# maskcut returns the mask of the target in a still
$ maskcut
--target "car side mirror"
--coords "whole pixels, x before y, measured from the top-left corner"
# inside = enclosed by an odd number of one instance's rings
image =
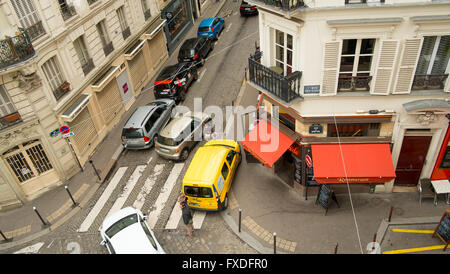
[[[148,216],[146,215],[145,216],[144,214],[143,219],[145,222],[148,218]]]
[[[100,242],[100,245],[105,246],[106,245],[106,241],[104,240]]]

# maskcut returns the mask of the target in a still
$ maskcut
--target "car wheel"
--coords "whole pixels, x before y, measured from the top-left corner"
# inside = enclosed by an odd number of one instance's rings
[[[197,81],[199,77],[198,75],[198,71],[196,69],[193,71],[194,79],[193,77],[194,81]]]
[[[228,197],[226,194],[225,199],[222,205],[222,210],[226,210],[228,206]]]
[[[186,97],[186,93],[185,90],[182,90],[179,97],[179,101],[183,102],[184,101]]]
[[[200,62],[197,64],[201,67],[204,66],[205,62],[205,60],[203,57]]]
[[[180,160],[182,161],[186,161],[188,158],[189,154],[189,150],[186,148],[185,150],[184,148],[180,155]]]

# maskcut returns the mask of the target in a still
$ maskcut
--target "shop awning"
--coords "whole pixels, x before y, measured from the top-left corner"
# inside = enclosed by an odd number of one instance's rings
[[[348,179],[348,183],[383,183],[388,182],[396,177],[391,156],[389,144],[319,144],[317,145],[311,145],[313,162],[314,178],[318,183],[326,184],[327,183],[346,183]]]
[[[242,143],[243,147],[262,163],[267,167],[271,168],[273,165],[295,141],[295,140],[290,137],[273,126],[265,120],[259,120],[257,125],[251,130],[241,143]]]

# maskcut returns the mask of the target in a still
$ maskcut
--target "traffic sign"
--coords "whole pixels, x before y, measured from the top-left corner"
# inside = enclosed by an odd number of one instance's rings
[[[71,132],[70,131],[70,128],[67,126],[63,126],[61,127],[60,128],[60,132],[64,134],[67,133]]]
[[[68,132],[70,133],[62,134],[63,139],[64,138],[67,138],[74,135],[74,133],[72,132]]]

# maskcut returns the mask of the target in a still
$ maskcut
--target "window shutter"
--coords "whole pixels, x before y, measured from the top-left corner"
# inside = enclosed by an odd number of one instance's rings
[[[399,68],[395,82],[393,93],[395,94],[410,93],[411,89],[412,82],[414,78],[415,72],[416,67],[420,53],[423,39],[421,38],[415,38],[411,39],[406,39],[403,49]]]
[[[390,91],[391,87],[393,70],[394,65],[395,65],[398,53],[399,41],[397,40],[382,40],[381,43],[376,70],[372,80],[370,92],[371,94],[380,95],[388,95]]]
[[[18,17],[21,24],[24,28],[27,28],[33,25],[39,21],[40,21],[34,6],[32,0],[13,0],[12,2],[11,0],[14,9]]]
[[[334,41],[325,43],[324,52],[324,57],[323,74],[321,94],[324,95],[336,95],[337,91],[338,78],[341,43],[341,41]]]

